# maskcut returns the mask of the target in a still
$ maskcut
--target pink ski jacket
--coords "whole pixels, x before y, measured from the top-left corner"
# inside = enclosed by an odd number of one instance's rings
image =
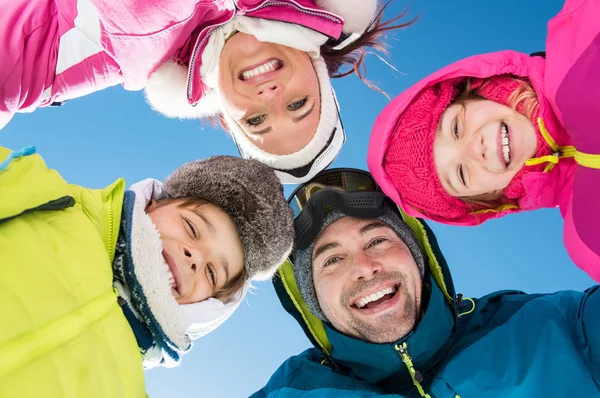
[[[564,220],[564,242],[571,259],[595,280],[600,282],[600,235],[597,230],[600,220],[600,108],[600,0],[567,0],[561,12],[549,22],[546,50],[546,58],[508,51],[480,55],[461,60],[430,75],[394,99],[379,115],[373,127],[368,153],[368,167],[383,191],[410,215],[449,224],[470,226],[511,213],[546,207],[559,207]],[[462,76],[485,78],[500,74],[513,74],[530,80],[540,100],[540,117],[538,124],[546,141],[555,150],[555,154],[542,160],[548,164],[548,172],[528,173],[525,186],[527,194],[519,206],[507,205],[490,211],[473,213],[456,220],[429,217],[404,202],[394,183],[383,167],[384,158],[398,121],[404,110],[421,91],[441,81]]]
[[[199,77],[201,55],[212,31],[238,15],[275,20],[300,25],[317,31],[335,40],[343,38],[342,32],[359,32],[369,25],[377,5],[377,0],[98,0],[11,0],[2,2],[0,17],[0,128],[4,127],[15,112],[31,112],[37,107],[55,104],[121,83],[128,90],[139,90],[145,87],[151,74],[168,59],[189,66],[187,80],[187,97],[190,104],[196,104],[204,94],[204,87]]]

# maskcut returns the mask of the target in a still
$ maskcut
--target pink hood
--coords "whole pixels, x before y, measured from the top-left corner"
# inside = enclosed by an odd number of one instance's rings
[[[519,202],[520,208],[491,211],[485,213],[469,214],[461,218],[450,220],[439,217],[431,217],[404,203],[402,196],[382,165],[389,146],[389,140],[394,134],[399,119],[404,111],[421,92],[439,82],[459,77],[468,77],[485,78],[502,74],[511,74],[529,79],[534,87],[540,99],[544,99],[544,71],[546,63],[543,57],[534,57],[512,51],[503,51],[470,57],[452,64],[430,75],[394,99],[377,118],[371,136],[368,154],[368,166],[374,177],[385,193],[412,216],[431,219],[448,224],[463,225],[477,225],[489,219],[503,216],[507,214],[544,207],[552,207],[568,202],[573,160],[564,158],[550,173],[533,172],[526,175],[523,182],[527,193]],[[552,108],[546,100],[540,100],[540,116],[553,139],[561,146],[570,144],[569,138],[556,117]]]

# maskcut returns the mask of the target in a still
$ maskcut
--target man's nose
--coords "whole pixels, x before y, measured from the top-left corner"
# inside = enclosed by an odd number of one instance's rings
[[[263,103],[269,103],[275,101],[279,97],[281,92],[282,92],[282,88],[280,84],[276,83],[271,83],[260,87],[257,92],[257,95]]]
[[[364,254],[354,256],[353,267],[353,279],[358,280],[360,279],[369,280],[375,277],[377,273],[381,271],[381,263],[371,256]]]

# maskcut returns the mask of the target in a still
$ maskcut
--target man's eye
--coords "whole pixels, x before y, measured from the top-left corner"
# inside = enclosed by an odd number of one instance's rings
[[[305,105],[307,101],[307,97],[306,97],[301,100],[295,102],[287,106],[288,109],[292,111],[295,111],[301,108]]]
[[[330,258],[326,260],[323,266],[324,267],[326,267],[334,264],[341,260],[341,258],[339,257],[330,257]]]
[[[386,241],[388,239],[382,238],[376,238],[369,243],[368,248],[378,245]]]
[[[266,115],[262,114],[264,115],[261,115],[245,119],[245,123],[250,126],[257,126],[261,124],[265,119]]]

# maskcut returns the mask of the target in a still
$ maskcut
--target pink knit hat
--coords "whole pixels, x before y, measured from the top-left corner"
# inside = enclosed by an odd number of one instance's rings
[[[474,203],[467,203],[448,194],[442,186],[436,171],[433,153],[433,145],[436,131],[442,115],[455,99],[459,92],[458,87],[466,78],[456,78],[438,83],[422,91],[406,109],[400,119],[397,127],[390,140],[389,146],[384,158],[383,168],[390,177],[403,201],[430,218],[457,219],[485,207]],[[477,94],[489,100],[508,106],[511,94],[518,88],[521,83],[508,75],[500,75],[484,79],[471,78],[471,88],[476,89]],[[532,171],[538,171],[539,167],[523,167],[515,176],[504,190],[504,195],[512,202],[526,194],[521,181],[524,175]],[[535,157],[548,153],[547,145],[539,145],[543,142],[538,131],[538,153]],[[537,130],[537,110],[530,118]],[[516,110],[525,115],[525,106],[520,103]]]

